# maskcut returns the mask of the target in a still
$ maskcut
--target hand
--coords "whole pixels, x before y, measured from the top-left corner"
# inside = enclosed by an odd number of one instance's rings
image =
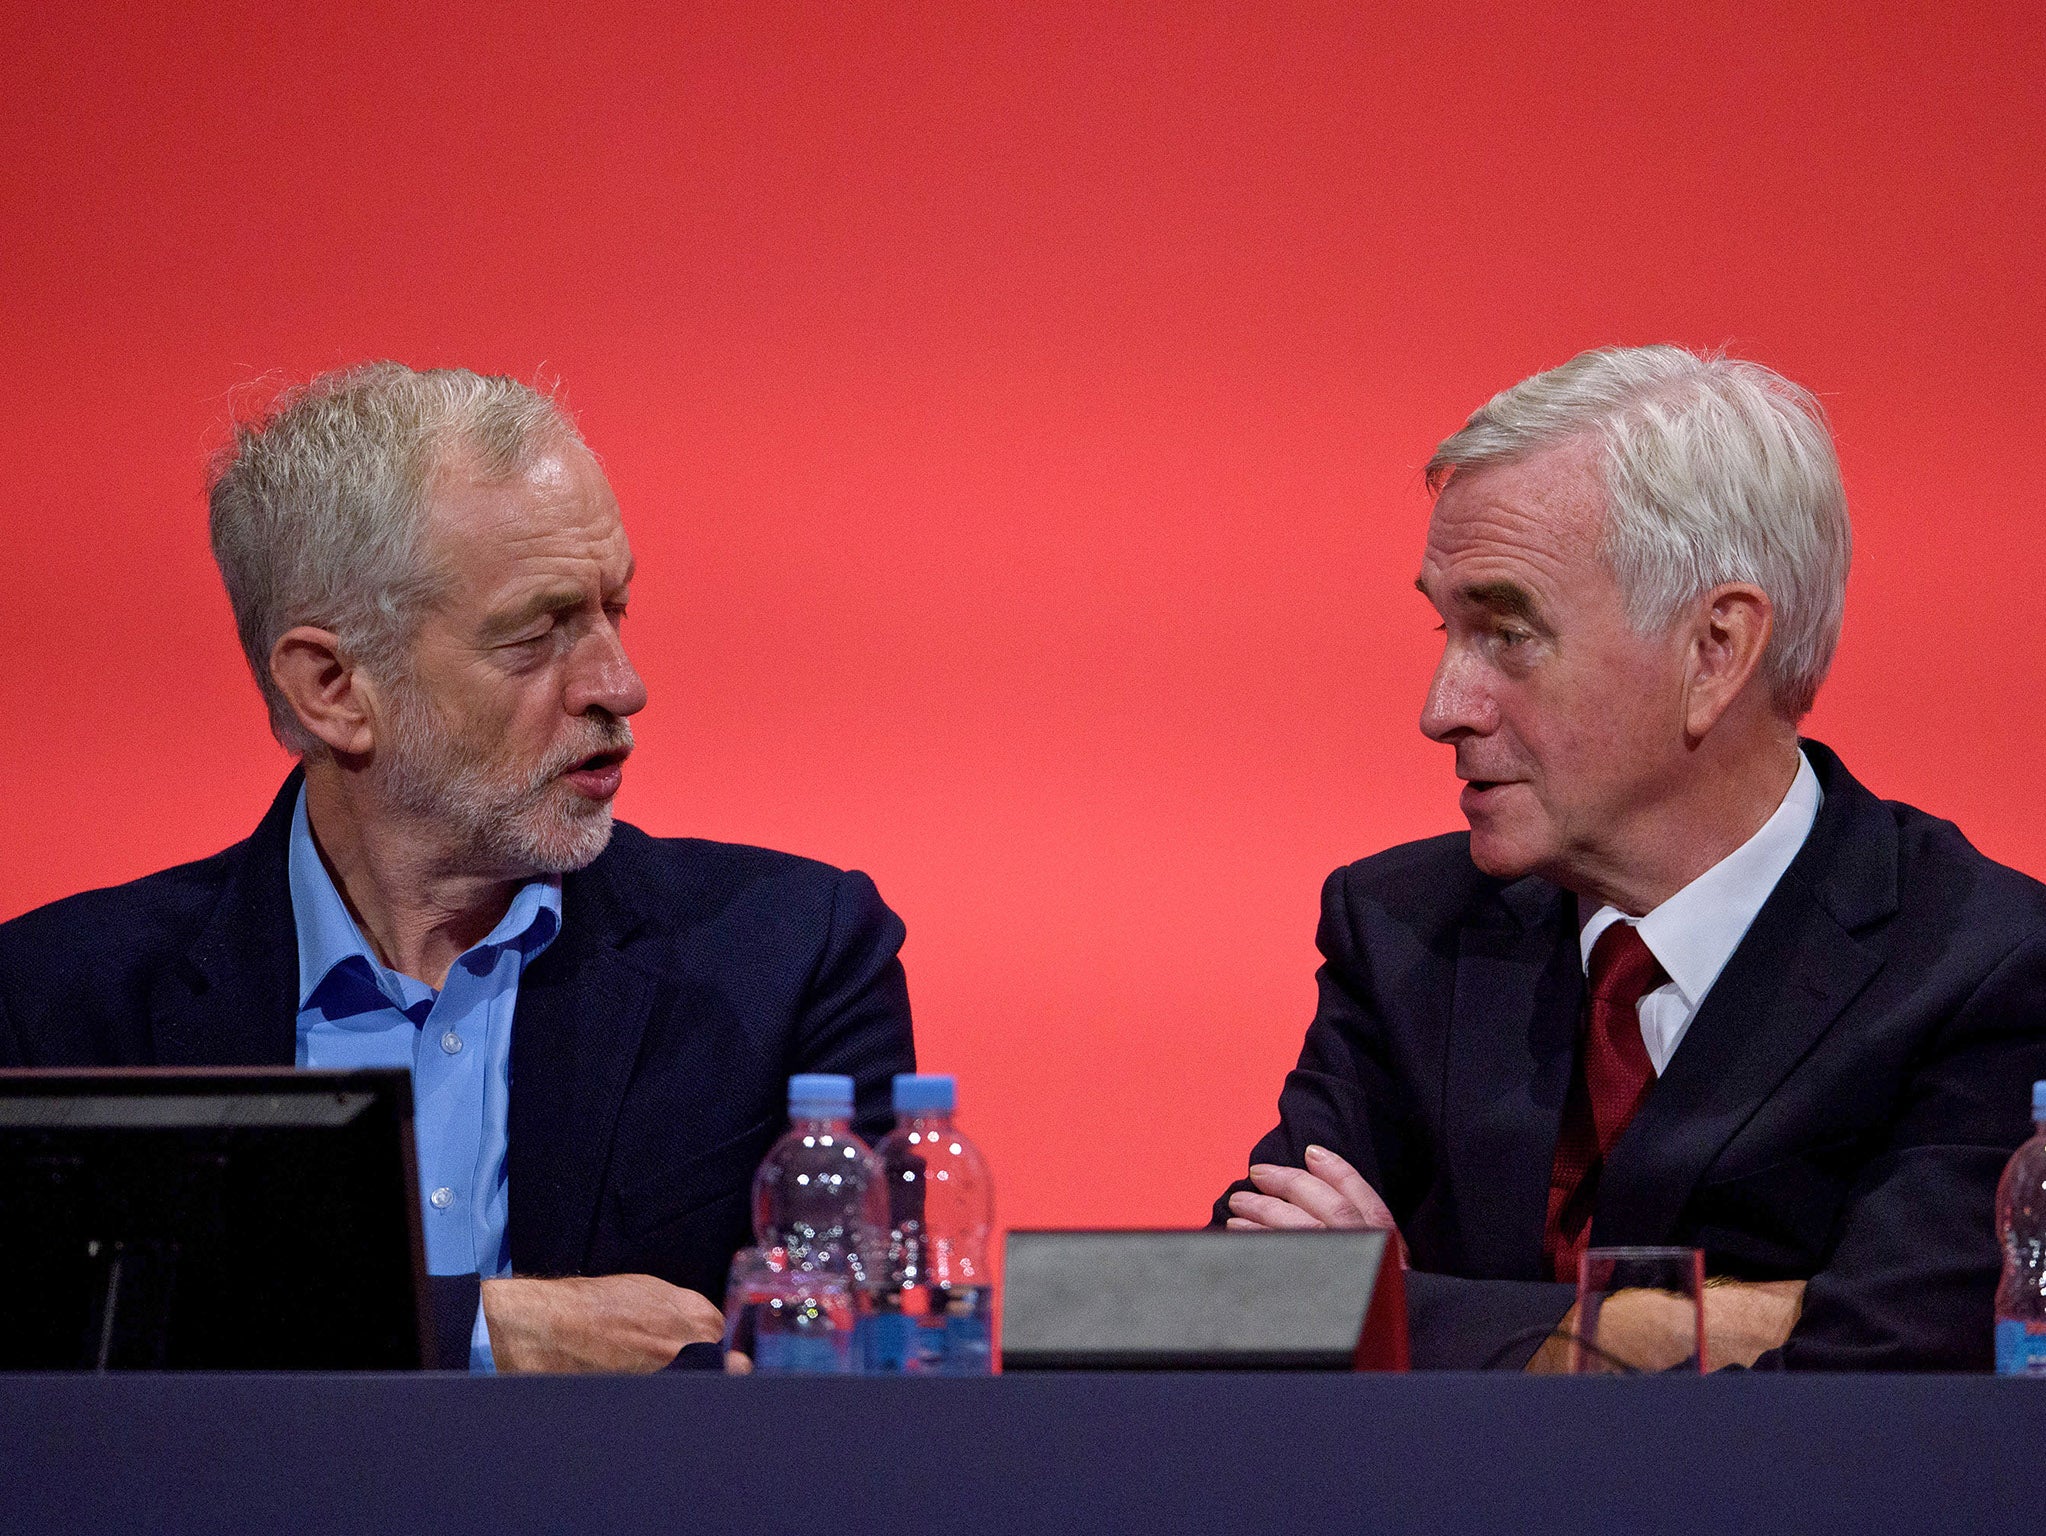
[[[1744,1282],[1709,1280],[1704,1295],[1706,1330],[1705,1369],[1714,1370],[1730,1364],[1751,1366],[1760,1355],[1783,1344],[1799,1318],[1806,1281]]]
[[[671,1364],[684,1345],[722,1339],[723,1321],[720,1310],[700,1294],[647,1275],[629,1274],[584,1278],[534,1279],[518,1277],[482,1281],[481,1300],[496,1365],[500,1372],[652,1372]]]
[[[1306,1169],[1266,1164],[1253,1165],[1248,1172],[1257,1192],[1240,1191],[1230,1197],[1227,1229],[1239,1231],[1299,1230],[1320,1228],[1388,1230],[1397,1237],[1402,1268],[1409,1264],[1406,1246],[1390,1210],[1364,1177],[1342,1157],[1315,1144],[1306,1148]]]
[[[1704,1367],[1709,1371],[1732,1365],[1749,1366],[1763,1353],[1784,1343],[1800,1312],[1805,1281],[1744,1282],[1709,1280],[1704,1293],[1705,1348]],[[1695,1322],[1687,1299],[1664,1290],[1622,1290],[1608,1297],[1599,1312],[1599,1346],[1603,1351],[1644,1371],[1662,1371],[1685,1363],[1696,1350]],[[1573,1348],[1566,1336],[1577,1331],[1579,1310],[1574,1304],[1558,1327],[1558,1335],[1545,1341],[1526,1367],[1532,1373],[1568,1372]]]

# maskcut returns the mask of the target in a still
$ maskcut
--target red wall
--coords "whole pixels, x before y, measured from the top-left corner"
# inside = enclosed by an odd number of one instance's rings
[[[1991,854],[2046,875],[2038,481],[2046,52],[2035,6],[1408,7],[1452,16],[1387,21],[1365,5],[1160,5],[584,7],[493,5],[98,7],[11,6],[0,56],[0,464],[0,915],[213,850],[249,830],[281,776],[205,550],[200,474],[238,386],[378,356],[559,377],[614,478],[640,558],[633,645],[654,695],[621,809],[650,830],[765,842],[867,869],[903,916],[924,1061],[963,1074],[964,1115],[991,1146],[1010,1223],[1189,1223],[1262,1131],[1310,1010],[1318,881],[1336,863],[1458,822],[1448,759],[1413,727],[1436,641],[1412,582],[1427,508],[1417,474],[1433,443],[1492,391],[1592,344],[1666,339],[1735,347],[1820,390],[1836,418],[1860,542],[1841,662],[1810,727],[1881,791],[1950,814]]]

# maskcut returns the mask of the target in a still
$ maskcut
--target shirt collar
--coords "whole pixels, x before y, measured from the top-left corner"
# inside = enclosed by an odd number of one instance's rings
[[[305,791],[302,785],[294,809],[288,851],[288,884],[297,936],[300,1010],[304,1009],[329,973],[352,959],[363,961],[380,990],[402,1010],[409,1003],[405,992],[423,987],[415,981],[409,989],[372,953],[321,859],[310,830]],[[474,971],[489,969],[501,949],[515,946],[527,960],[551,943],[560,928],[561,886],[558,878],[534,878],[520,887],[498,925],[455,962]]]
[[[1805,841],[1823,800],[1823,792],[1811,765],[1800,750],[1798,771],[1780,806],[1748,841],[1638,920],[1629,919],[1614,906],[1601,906],[1580,932],[1580,956],[1587,973],[1593,944],[1614,922],[1634,920],[1646,945],[1693,1010],[1699,1006]]]

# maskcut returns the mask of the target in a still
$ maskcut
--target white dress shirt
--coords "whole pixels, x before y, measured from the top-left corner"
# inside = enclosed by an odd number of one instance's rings
[[[1656,1074],[1661,1076],[1703,1000],[1806,839],[1824,797],[1814,771],[1800,751],[1798,771],[1780,806],[1747,842],[1642,917],[1630,918],[1609,904],[1598,909],[1580,931],[1580,954],[1587,973],[1593,945],[1612,923],[1632,922],[1671,981],[1643,996],[1638,1009],[1644,1044]]]

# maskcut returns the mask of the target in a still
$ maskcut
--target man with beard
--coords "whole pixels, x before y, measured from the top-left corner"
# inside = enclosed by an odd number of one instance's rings
[[[721,1334],[715,1295],[734,1250],[748,1240],[750,1175],[780,1127],[790,1072],[850,1073],[870,1132],[894,1073],[914,1070],[899,922],[866,877],[766,850],[648,837],[610,814],[647,692],[620,638],[634,563],[614,497],[594,457],[553,400],[511,380],[380,363],[316,380],[238,431],[211,476],[211,542],[275,736],[301,760],[251,838],[209,859],[52,904],[0,926],[0,1066],[261,1065],[409,1067],[441,1364],[500,1370],[657,1369]]]

